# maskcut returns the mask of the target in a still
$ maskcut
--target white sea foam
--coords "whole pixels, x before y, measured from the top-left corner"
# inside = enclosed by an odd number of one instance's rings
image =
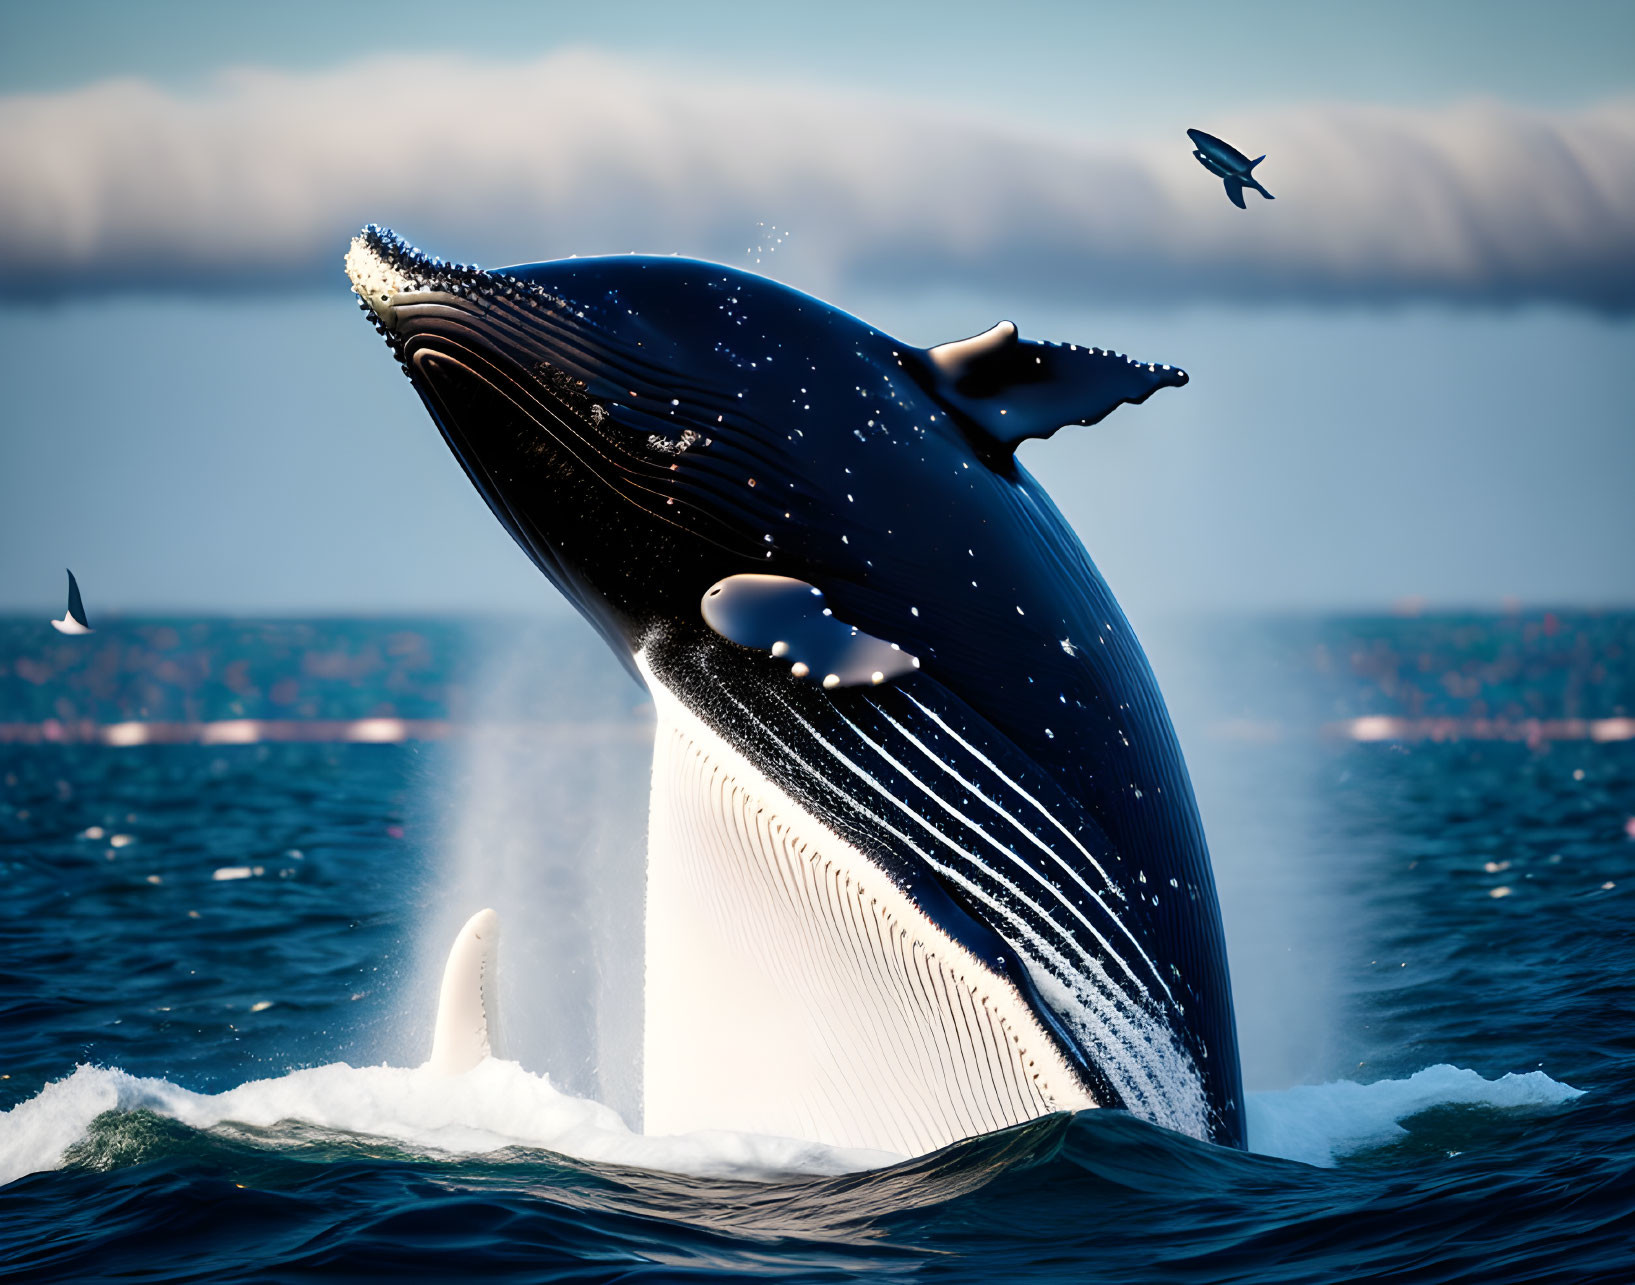
[[[133,1076],[121,1070],[83,1066],[0,1116],[0,1184],[62,1164],[69,1149],[86,1136],[93,1120],[105,1112],[148,1110],[204,1131],[231,1123],[266,1128],[285,1122],[385,1139],[430,1156],[476,1156],[514,1147],[546,1150],[587,1160],[693,1175],[758,1180],[852,1172],[892,1163],[901,1158],[884,1152],[840,1149],[794,1139],[717,1131],[658,1137],[634,1134],[611,1108],[557,1091],[548,1080],[511,1062],[489,1059],[461,1077],[445,1077],[422,1068],[356,1067],[338,1063],[247,1083],[217,1095],[191,1092],[167,1081]],[[1400,1122],[1433,1106],[1466,1105],[1497,1109],[1551,1107],[1577,1099],[1583,1092],[1537,1071],[1487,1080],[1471,1070],[1439,1064],[1404,1079],[1364,1084],[1341,1082],[1248,1094],[1249,1145],[1256,1152],[1321,1166],[1406,1136]]]
[[[422,1068],[358,1067],[337,1063],[250,1082],[219,1094],[195,1093],[161,1079],[136,1077],[118,1069],[84,1066],[0,1115],[0,1184],[61,1164],[68,1150],[86,1135],[93,1120],[105,1112],[148,1110],[204,1131],[228,1123],[267,1128],[285,1121],[390,1140],[426,1155],[483,1155],[509,1147],[542,1149],[588,1160],[702,1176],[759,1179],[852,1172],[891,1163],[901,1158],[885,1152],[841,1149],[792,1139],[712,1131],[654,1138],[632,1132],[608,1106],[558,1092],[547,1079],[506,1060],[488,1059],[464,1075],[449,1077]]]
[[[1345,1156],[1395,1141],[1408,1135],[1399,1122],[1437,1106],[1464,1105],[1502,1109],[1555,1106],[1572,1100],[1584,1093],[1539,1071],[1507,1075],[1488,1081],[1474,1071],[1443,1064],[1426,1068],[1407,1078],[1363,1084],[1346,1081],[1247,1094],[1249,1149],[1259,1153],[1326,1167]]]

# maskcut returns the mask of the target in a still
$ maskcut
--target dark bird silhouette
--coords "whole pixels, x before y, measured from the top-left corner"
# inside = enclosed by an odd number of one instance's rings
[[[1268,200],[1275,199],[1252,175],[1253,168],[1266,158],[1264,154],[1252,160],[1224,141],[1201,130],[1188,129],[1187,133],[1197,147],[1192,154],[1210,172],[1223,179],[1227,196],[1239,208],[1246,208],[1243,193],[1245,187],[1251,187]]]

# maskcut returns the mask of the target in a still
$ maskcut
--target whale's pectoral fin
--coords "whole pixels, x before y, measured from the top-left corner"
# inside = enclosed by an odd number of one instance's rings
[[[493,909],[483,909],[472,916],[459,931],[449,954],[442,979],[432,1049],[426,1068],[443,1074],[458,1075],[470,1070],[493,1054],[498,1035],[496,977],[499,918]]]
[[[1020,340],[1015,324],[1003,321],[984,334],[910,354],[924,384],[987,442],[1008,454],[1027,438],[1047,438],[1065,424],[1094,425],[1122,404],[1144,402],[1157,388],[1183,385],[1189,381],[1185,371],[1165,365],[1141,363],[1112,350]]]
[[[1246,209],[1243,193],[1244,189],[1244,181],[1237,178],[1226,178],[1224,182],[1226,193],[1230,201],[1240,209]]]
[[[920,668],[918,659],[900,647],[838,620],[826,605],[822,591],[804,581],[790,577],[753,573],[729,576],[708,588],[700,603],[705,622],[720,635],[743,646],[764,651],[790,665],[796,677],[809,678],[827,688],[877,685]]]

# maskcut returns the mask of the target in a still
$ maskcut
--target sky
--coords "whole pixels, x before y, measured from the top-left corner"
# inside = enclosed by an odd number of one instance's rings
[[[1013,318],[1026,336],[1104,345],[1188,368],[1192,385],[1023,450],[1130,611],[1376,609],[1410,597],[1448,606],[1635,604],[1635,48],[1635,7],[1626,3],[1281,5],[461,5],[66,5],[0,5],[0,380],[0,611],[54,608],[71,564],[93,611],[560,611],[560,603],[486,512],[354,304],[338,266],[348,237],[363,221],[385,221],[434,253],[483,264],[633,250],[694,254],[765,272],[834,301],[910,342],[930,345]],[[1238,211],[1190,156],[1184,128],[1202,126],[1268,158],[1257,172],[1278,199]]]
[[[367,3],[303,0],[260,6],[158,0],[139,6],[89,0],[59,0],[50,6],[11,2],[4,5],[7,39],[0,47],[0,87],[13,92],[47,92],[125,76],[170,86],[196,85],[227,66],[254,66],[309,71],[345,65],[363,55],[431,52],[515,63],[559,47],[590,47],[662,60],[708,78],[751,74],[873,92],[886,88],[923,101],[1009,114],[1030,124],[1092,113],[1121,127],[1155,116],[1323,99],[1430,106],[1484,95],[1536,106],[1570,107],[1632,92],[1628,51],[1635,38],[1635,11],[1623,0],[1572,0],[1544,7],[1530,0],[1343,0],[1319,6],[1294,2],[1101,4],[1079,0],[1013,0],[1005,5],[830,0],[822,6],[716,2],[466,3],[457,10],[424,0]]]

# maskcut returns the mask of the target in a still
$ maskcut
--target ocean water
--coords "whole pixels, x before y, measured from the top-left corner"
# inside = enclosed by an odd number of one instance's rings
[[[1189,621],[1145,632],[1191,762],[1221,885],[1249,1093],[1250,1154],[1209,1147],[1111,1111],[1053,1118],[912,1159],[723,1133],[652,1139],[639,1133],[640,877],[650,714],[644,695],[579,626],[473,621],[115,621],[88,639],[59,639],[40,621],[0,622],[0,1273],[8,1280],[639,1279],[1238,1281],[1635,1280],[1635,615],[1519,612],[1503,616]],[[466,915],[488,903],[501,909],[501,1056],[452,1081],[423,1072],[441,956]]]

